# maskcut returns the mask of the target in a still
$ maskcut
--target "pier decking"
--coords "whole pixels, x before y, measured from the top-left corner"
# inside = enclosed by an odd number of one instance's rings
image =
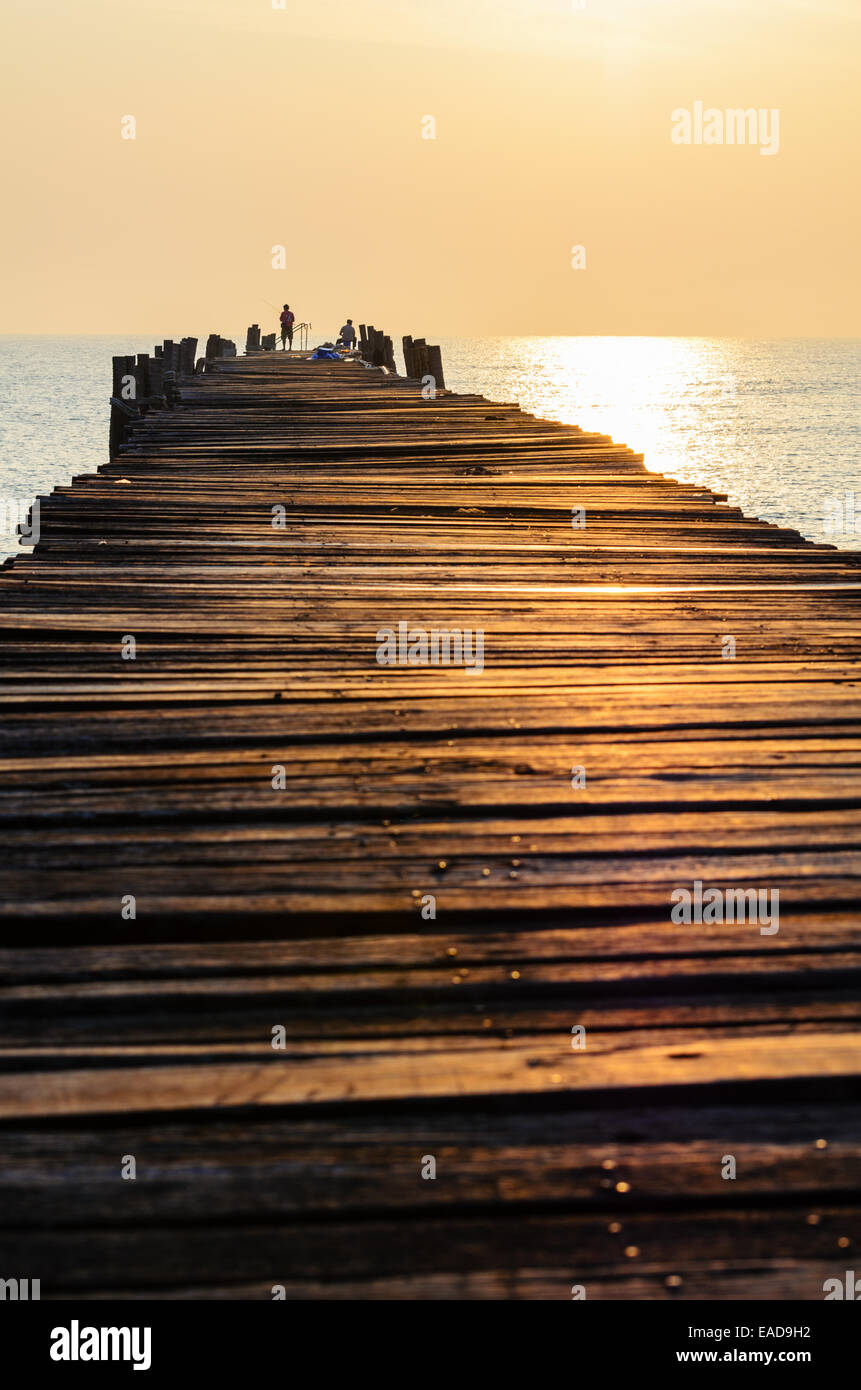
[[[822,1281],[859,1265],[861,943],[857,929],[861,827],[861,556],[816,546],[729,506],[706,489],[651,475],[630,448],[469,395],[422,396],[418,384],[361,366],[260,353],[182,379],[177,408],[147,414],[118,458],[42,501],[40,545],[0,574],[2,769],[0,1180],[3,1273],[42,1278],[42,1296],[244,1298],[412,1298],[670,1298],[822,1299]],[[779,931],[748,923],[672,923],[671,894],[695,885],[779,891]],[[377,664],[378,631],[408,629],[484,631],[484,667]]]

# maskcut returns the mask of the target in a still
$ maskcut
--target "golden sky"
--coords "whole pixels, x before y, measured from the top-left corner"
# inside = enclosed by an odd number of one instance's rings
[[[2,85],[3,123],[2,332],[239,333],[252,319],[274,329],[272,306],[287,301],[319,330],[337,329],[346,316],[433,339],[462,334],[859,335],[859,0],[584,0],[486,0],[282,0],[186,0],[3,0]],[[674,144],[672,112],[704,108],[779,111],[779,150],[767,157],[757,144]],[[272,247],[285,245],[287,270],[272,270]],[[574,245],[585,247],[585,269],[571,268]],[[122,139],[121,122],[134,116],[136,139]],[[426,116],[435,119],[436,139],[421,138]]]

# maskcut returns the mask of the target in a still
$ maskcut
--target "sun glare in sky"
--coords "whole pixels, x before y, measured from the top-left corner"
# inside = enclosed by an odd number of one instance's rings
[[[246,323],[263,301],[295,300],[301,317],[338,320],[345,309],[405,331],[446,334],[847,335],[857,331],[858,182],[854,176],[860,9],[848,5],[707,0],[436,0],[433,4],[370,0],[307,5],[269,0],[141,0],[132,7],[105,0],[19,0],[4,17],[3,95],[6,142],[2,180],[10,215],[2,223],[6,331],[68,332],[198,330],[203,321],[226,332]],[[721,137],[674,141],[674,113],[697,111],[720,115]],[[728,110],[779,123],[779,146],[769,151],[759,128],[740,141]],[[273,269],[273,248],[283,246],[285,269]],[[584,247],[584,264],[572,266],[574,246]]]

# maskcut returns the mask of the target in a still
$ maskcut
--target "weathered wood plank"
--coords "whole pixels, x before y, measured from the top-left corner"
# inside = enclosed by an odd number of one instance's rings
[[[423,400],[415,383],[353,365],[258,353],[173,384],[174,407],[131,420],[116,458],[42,500],[40,545],[4,567],[0,581],[2,902],[0,971],[0,1203],[17,1214],[3,1246],[16,1268],[43,1278],[43,1296],[267,1298],[278,1281],[292,1298],[564,1298],[585,1279],[591,1298],[815,1298],[856,1247],[861,946],[857,926],[861,823],[861,557],[744,515],[723,496],[652,474],[628,446],[468,395]],[[378,666],[376,631],[399,624],[482,629],[485,669]],[[780,891],[780,929],[669,922],[670,893],[694,881]],[[117,1177],[123,1153],[140,1157],[136,1182]],[[419,1174],[426,1153],[440,1160],[434,1183]],[[586,1028],[586,1050],[571,1048],[571,1025]],[[725,1153],[739,1162],[733,1183],[720,1174]],[[123,635],[136,637],[135,661],[121,658]],[[285,766],[285,790],[271,788],[272,765]],[[284,1027],[284,1051],[271,1049],[272,1026]],[[438,916],[419,916],[427,892]]]

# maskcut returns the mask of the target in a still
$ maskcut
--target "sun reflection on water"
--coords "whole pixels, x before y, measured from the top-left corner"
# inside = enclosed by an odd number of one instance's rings
[[[724,492],[748,514],[794,527],[810,538],[860,548],[861,536],[825,534],[824,521],[827,498],[855,490],[861,515],[861,346],[859,340],[786,340],[769,342],[700,338],[535,337],[455,339],[442,342],[447,385],[456,390],[477,391],[495,400],[515,401],[533,414],[607,434],[644,456],[647,469]]]

